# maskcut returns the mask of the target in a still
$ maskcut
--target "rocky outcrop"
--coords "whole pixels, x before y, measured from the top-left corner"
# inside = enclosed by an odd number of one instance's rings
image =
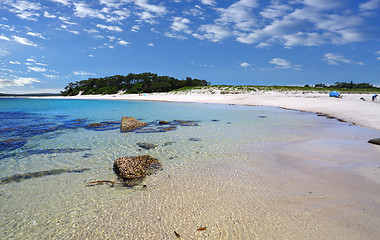
[[[130,181],[140,179],[146,176],[151,174],[154,169],[159,169],[161,166],[158,160],[148,155],[142,155],[144,156],[130,157],[125,157],[117,158],[114,163],[114,171],[119,177],[125,181]]]
[[[121,132],[131,131],[137,128],[143,127],[147,125],[147,124],[136,119],[131,117],[122,117],[121,122]]]
[[[373,138],[375,139],[371,139],[367,142],[370,143],[380,145],[380,138]]]

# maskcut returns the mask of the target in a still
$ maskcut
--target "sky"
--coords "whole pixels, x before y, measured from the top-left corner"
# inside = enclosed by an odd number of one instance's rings
[[[134,73],[150,72],[182,79],[189,77],[207,80],[213,85],[311,85],[322,83],[329,85],[338,82],[370,83],[380,87],[380,0],[247,0],[170,0],[164,1],[144,0],[0,0],[0,93],[59,93],[68,83],[93,78]]]

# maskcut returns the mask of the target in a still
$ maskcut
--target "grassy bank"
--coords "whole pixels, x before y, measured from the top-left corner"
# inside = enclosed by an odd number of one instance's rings
[[[370,89],[356,89],[334,88],[329,87],[323,88],[313,87],[291,86],[263,86],[247,85],[243,86],[223,85],[208,85],[210,86],[192,87],[186,87],[176,90],[172,91],[172,93],[182,93],[193,92],[200,93],[223,94],[237,94],[250,93],[271,91],[284,92],[291,92],[308,93],[312,92],[323,93],[328,93],[332,91],[337,91],[341,93],[348,94],[352,93],[361,94],[380,94],[380,89],[376,88]]]

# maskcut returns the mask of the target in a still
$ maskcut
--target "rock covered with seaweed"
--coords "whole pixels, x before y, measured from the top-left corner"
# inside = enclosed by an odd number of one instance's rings
[[[142,155],[144,156],[130,157],[125,157],[117,158],[114,163],[114,171],[122,180],[127,181],[131,181],[141,179],[152,173],[156,169],[160,169],[161,165],[158,159],[152,157],[148,155]]]

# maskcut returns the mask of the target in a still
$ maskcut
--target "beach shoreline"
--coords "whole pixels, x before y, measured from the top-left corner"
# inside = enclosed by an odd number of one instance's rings
[[[372,129],[380,130],[380,100],[372,101],[371,98],[372,94],[344,94],[342,98],[335,98],[329,97],[327,93],[307,92],[298,92],[290,91],[284,92],[274,91],[252,92],[233,94],[226,94],[195,91],[184,91],[184,92],[129,94],[95,95],[86,95],[50,97],[31,97],[34,98],[64,99],[82,99],[105,100],[129,100],[146,101],[179,102],[210,103],[245,105],[254,106],[269,106],[278,107],[291,110],[296,110],[315,113],[335,118],[339,120],[351,123]]]
[[[224,137],[231,138],[231,132],[224,131],[236,126],[227,124],[216,131],[221,133],[212,137],[222,141],[211,151],[204,147],[208,142],[204,136],[196,151],[182,155],[183,159],[190,160],[186,164],[179,158],[167,158],[178,153],[174,144],[166,157],[162,158],[165,163],[164,170],[150,176],[144,180],[146,188],[133,194],[114,199],[105,205],[97,204],[89,213],[94,220],[81,223],[77,229],[93,229],[89,231],[80,231],[69,233],[70,238],[74,239],[111,237],[113,239],[122,234],[131,238],[138,236],[142,238],[170,239],[175,237],[174,230],[183,237],[233,239],[324,239],[328,238],[341,239],[377,239],[379,233],[378,226],[380,222],[378,211],[380,204],[378,189],[380,182],[379,154],[380,146],[366,143],[371,138],[375,138],[379,132],[379,102],[371,102],[371,94],[346,94],[341,98],[329,98],[327,93],[277,92],[269,92],[230,94],[215,94],[195,92],[101,95],[85,95],[66,97],[37,97],[37,99],[63,99],[116,100],[203,103],[256,106],[269,106],[321,114],[357,124],[359,126],[321,118],[320,121],[310,122],[301,120],[320,118],[313,114],[295,112],[300,118],[300,122],[291,121],[293,127],[290,135],[297,137],[290,140],[267,142],[261,145],[254,137],[261,129],[255,121],[229,141],[224,142]],[[191,104],[194,112],[208,106]],[[282,118],[273,124],[281,129],[283,118]],[[196,228],[206,226],[206,231],[198,232]],[[181,145],[180,149],[187,152],[190,148]],[[238,145],[239,140],[247,138],[247,142]],[[265,121],[272,121],[275,115],[269,116]],[[287,112],[280,109],[269,109],[274,111]],[[103,136],[96,139],[106,142]],[[86,108],[90,111],[96,113],[96,109]],[[216,106],[234,108],[240,106]],[[166,141],[165,136],[156,136]],[[256,112],[254,108],[248,112]],[[88,103],[96,104],[94,100]],[[191,134],[193,129],[187,129]],[[99,185],[99,190],[105,191]],[[99,208],[103,214],[98,214]],[[120,144],[127,144],[119,140]]]

